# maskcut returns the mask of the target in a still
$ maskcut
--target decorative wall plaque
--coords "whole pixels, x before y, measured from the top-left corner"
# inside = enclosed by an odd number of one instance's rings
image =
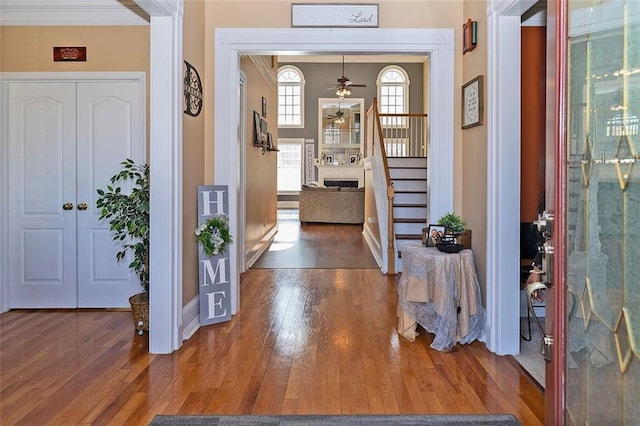
[[[207,325],[231,320],[231,278],[229,261],[230,257],[229,251],[212,256],[207,256],[199,243],[198,250],[200,325]],[[229,213],[228,194],[228,185],[199,185],[197,189],[198,193],[198,224],[202,224],[215,215]]]
[[[203,102],[203,89],[200,77],[196,69],[186,61],[184,61],[185,65],[184,80],[184,113],[191,116],[196,117],[200,114]]]
[[[291,4],[291,27],[353,27],[378,28],[378,4],[370,4],[366,3],[358,4],[333,4],[329,3],[323,4],[310,3],[298,4]]]
[[[53,47],[53,58],[54,62],[63,62],[86,61],[86,47]]]

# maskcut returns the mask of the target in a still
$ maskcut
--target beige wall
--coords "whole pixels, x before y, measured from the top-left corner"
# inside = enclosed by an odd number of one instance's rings
[[[196,117],[183,113],[183,283],[183,306],[198,294],[198,248],[195,240],[194,231],[197,224],[197,186],[205,184],[204,175],[204,128],[208,98],[204,98],[204,103],[200,114]],[[195,1],[186,1],[184,8],[184,20],[183,53],[184,59],[195,68],[202,79],[204,72],[204,40],[202,36],[204,32],[204,3]],[[187,69],[183,66],[183,72]]]
[[[276,152],[263,152],[261,148],[252,146],[254,132],[253,127],[253,112],[256,111],[261,114],[262,108],[262,96],[267,99],[267,115],[265,119],[268,124],[268,131],[275,136],[277,132],[277,94],[275,84],[275,71],[278,63],[273,63],[274,79],[272,86],[268,84],[264,77],[249,58],[243,58],[241,62],[241,69],[245,74],[247,82],[246,129],[247,142],[245,140],[246,154],[245,185],[246,193],[245,245],[248,251],[260,244],[265,234],[276,226],[277,202],[277,157]],[[271,63],[271,57],[265,57],[265,63]]]
[[[291,28],[291,1],[278,1],[206,0],[206,20],[205,41],[206,63],[206,81],[215,81],[214,68],[215,28]],[[430,0],[418,1],[382,0],[375,3],[379,4],[379,28],[456,28],[456,51],[461,53],[461,33],[463,2],[456,0]],[[209,113],[205,129],[205,140],[214,141],[213,111]],[[455,84],[458,88],[461,83],[462,62],[456,59]],[[460,119],[456,114],[456,127],[455,140],[457,145],[461,144]],[[212,99],[215,93],[213,84],[206,84],[205,89],[205,98]],[[213,165],[208,163],[205,171],[207,178],[213,178]],[[206,147],[207,152],[212,154],[204,157],[207,162],[213,155],[213,145]],[[458,178],[454,184],[460,185]],[[459,106],[459,98],[456,105]]]
[[[486,273],[486,228],[487,218],[486,213],[487,205],[486,201],[487,195],[487,136],[486,113],[487,34],[487,6],[485,0],[465,0],[464,7],[464,16],[457,28],[461,31],[462,23],[468,18],[478,21],[478,43],[476,48],[472,51],[462,55],[463,67],[463,84],[479,75],[485,76],[484,87],[484,99],[485,117],[483,125],[465,129],[462,133],[462,146],[456,144],[455,161],[456,177],[459,181],[456,185],[455,211],[465,220],[468,228],[472,230],[472,248],[474,252],[477,271],[483,295],[486,295],[486,284],[482,279]],[[457,84],[457,100],[456,111],[461,111],[461,84]],[[460,112],[456,116],[456,126],[460,129]]]
[[[6,26],[0,28],[1,37],[0,52],[0,72],[43,72],[62,71],[66,72],[107,71],[149,71],[149,26],[99,27],[25,27]],[[87,50],[87,62],[53,62],[53,46],[85,46]]]

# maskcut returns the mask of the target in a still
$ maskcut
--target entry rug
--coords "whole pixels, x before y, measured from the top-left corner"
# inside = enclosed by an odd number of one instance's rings
[[[413,425],[462,426],[470,425],[513,426],[518,426],[522,424],[512,415],[496,415],[280,415],[268,416],[264,415],[246,416],[207,416],[157,415],[149,425],[187,425],[191,426],[210,425],[228,425],[241,426],[264,425],[270,426],[337,425],[381,425],[398,425],[409,426]]]
[[[541,353],[542,335],[533,319],[531,319],[531,337],[530,341],[520,339],[520,354],[513,356],[516,360],[531,376],[543,389],[545,386],[545,364],[544,359]],[[520,319],[521,327],[521,336],[528,336],[529,331],[526,317]],[[544,317],[540,322],[544,328]]]

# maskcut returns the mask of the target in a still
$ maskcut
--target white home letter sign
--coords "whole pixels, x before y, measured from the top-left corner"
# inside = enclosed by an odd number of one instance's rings
[[[204,253],[203,248],[199,245],[198,255],[199,259],[199,292],[200,326],[227,321],[231,319],[231,305],[229,272],[229,258],[228,251],[210,257]],[[220,214],[228,214],[228,186],[204,186],[200,185],[198,189],[198,226],[213,216]]]

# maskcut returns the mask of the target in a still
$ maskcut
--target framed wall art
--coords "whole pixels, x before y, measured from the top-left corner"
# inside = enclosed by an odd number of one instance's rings
[[[462,86],[462,128],[464,129],[476,126],[482,124],[483,120],[483,76],[479,75]]]
[[[256,111],[255,110],[253,114],[254,122],[254,146],[261,146],[263,142],[262,139],[262,134],[261,121],[260,114]]]

